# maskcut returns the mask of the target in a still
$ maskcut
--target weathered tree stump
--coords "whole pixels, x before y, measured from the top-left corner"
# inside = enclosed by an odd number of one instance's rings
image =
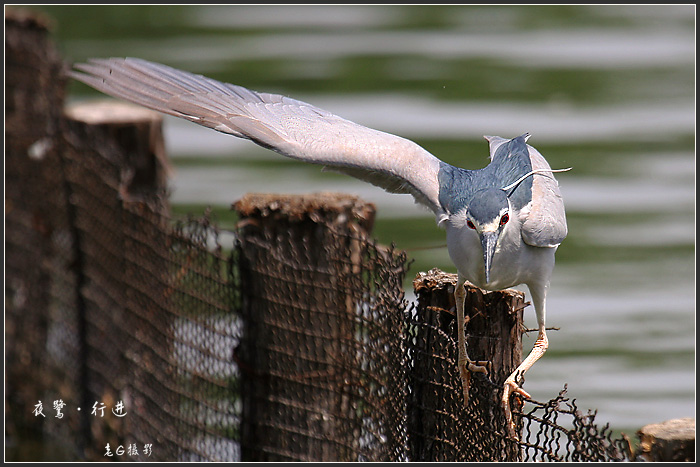
[[[11,440],[36,439],[48,431],[64,430],[70,433],[80,434],[80,427],[75,418],[63,420],[60,424],[45,423],[42,417],[35,417],[32,412],[34,405],[62,382],[61,372],[54,372],[56,355],[46,353],[48,339],[53,325],[49,311],[55,308],[53,270],[60,263],[70,264],[72,257],[57,258],[63,231],[66,227],[65,207],[59,147],[65,80],[61,73],[63,63],[50,35],[50,20],[34,12],[6,5],[5,15],[5,273],[6,417],[6,437]],[[65,391],[60,395],[66,400],[76,400],[74,392]],[[63,285],[70,290],[72,279],[67,272]],[[60,319],[61,326],[74,325],[74,320]],[[50,460],[35,455],[31,460]],[[66,351],[77,352],[76,346],[73,342],[73,348]]]
[[[325,193],[311,196],[247,195],[233,206],[239,215],[240,268],[242,297],[243,335],[237,354],[242,368],[241,385],[242,404],[241,437],[242,461],[349,461],[359,450],[359,434],[353,430],[355,414],[346,387],[353,379],[350,374],[357,365],[353,342],[355,338],[357,299],[351,291],[363,289],[354,285],[359,278],[358,239],[368,237],[375,214],[374,206],[351,196]],[[334,235],[333,231],[355,233],[355,237]]]
[[[431,461],[481,461],[488,460],[509,461],[518,460],[519,450],[515,444],[505,439],[505,420],[500,403],[503,382],[518,366],[522,358],[522,342],[524,295],[516,290],[488,292],[466,283],[465,313],[468,354],[474,360],[491,361],[491,367],[488,380],[481,375],[472,375],[469,405],[465,408],[457,363],[457,331],[454,293],[458,276],[434,269],[426,273],[419,273],[413,283],[418,300],[415,328],[414,366],[410,377],[413,390],[412,404],[415,408],[409,421],[409,448],[412,460]],[[469,440],[469,445],[463,445],[465,440]]]
[[[114,432],[129,433],[133,440],[159,445],[158,455],[162,458],[176,458],[180,446],[174,445],[172,433],[178,426],[177,414],[178,398],[174,392],[164,391],[156,401],[149,394],[154,386],[174,387],[173,361],[163,361],[162,355],[173,355],[172,340],[162,338],[173,332],[172,315],[163,311],[168,308],[169,285],[172,276],[168,259],[169,201],[167,195],[167,164],[162,133],[162,117],[155,112],[113,100],[81,102],[65,109],[62,155],[66,191],[70,200],[67,206],[76,254],[76,270],[80,272],[76,288],[82,325],[81,338],[91,348],[112,348],[121,358],[106,360],[96,353],[87,352],[85,356],[85,404],[92,400],[120,400],[121,394],[130,394],[134,403],[156,420],[164,420],[165,429],[156,428],[141,417],[126,417],[109,426],[102,418],[88,417],[90,440],[88,458],[100,458],[105,454],[98,450],[109,442]],[[109,382],[102,380],[101,375],[111,375]],[[158,321],[160,329],[151,326]]]
[[[637,432],[640,441],[639,454],[640,460],[652,462],[695,462],[695,418],[684,418],[670,420],[656,424],[650,424],[643,427]]]
[[[168,211],[166,192],[167,178],[171,169],[165,150],[162,129],[162,116],[158,113],[135,105],[113,100],[100,100],[77,103],[68,107],[65,112],[70,127],[75,132],[73,136],[81,137],[88,133],[92,139],[98,138],[104,140],[100,152],[120,169],[117,180],[119,181],[118,191],[121,198],[127,202],[143,201],[153,205],[157,201],[164,213]]]

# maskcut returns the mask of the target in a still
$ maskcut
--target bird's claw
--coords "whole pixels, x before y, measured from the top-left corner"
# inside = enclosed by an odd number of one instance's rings
[[[506,418],[506,425],[508,438],[514,441],[519,441],[519,438],[516,433],[516,427],[512,415],[510,404],[510,397],[512,393],[516,393],[525,398],[530,400],[531,396],[512,379],[508,378],[504,384],[504,391],[502,401],[502,405]]]
[[[481,373],[488,376],[491,366],[491,361],[475,361],[467,359],[460,362],[459,366],[463,392],[464,402],[465,407],[467,407],[469,399],[469,393],[471,377],[471,373]]]
[[[504,391],[507,391],[508,398],[511,393],[516,393],[520,395],[526,399],[530,399],[532,397],[526,391],[513,381],[507,381],[504,384]],[[506,396],[504,394],[504,401]]]
[[[470,372],[477,373],[483,373],[484,375],[488,375],[491,365],[491,361],[475,361],[467,360],[467,368]]]

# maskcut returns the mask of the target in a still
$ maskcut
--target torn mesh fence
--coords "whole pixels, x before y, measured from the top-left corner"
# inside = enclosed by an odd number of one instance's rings
[[[513,414],[516,425],[520,430],[520,441],[509,440],[505,431],[505,418],[501,408],[502,380],[497,384],[480,374],[472,376],[469,407],[464,407],[461,383],[457,366],[457,346],[455,325],[451,321],[447,329],[434,321],[421,318],[422,310],[406,313],[408,326],[412,328],[414,337],[407,340],[406,347],[409,354],[407,419],[408,433],[407,453],[410,460],[433,461],[469,461],[473,462],[532,461],[574,462],[589,461],[629,461],[631,456],[627,439],[614,437],[608,425],[598,426],[595,421],[595,412],[584,413],[578,409],[574,400],[567,397],[566,388],[549,401],[524,400],[517,395],[512,401]]]
[[[405,255],[390,248],[379,247],[352,229],[339,229],[339,225],[318,227],[318,214],[307,213],[299,219],[275,220],[274,228],[252,224],[240,241],[242,308],[244,327],[239,355],[246,377],[241,379],[243,400],[242,447],[244,459],[267,460],[391,460],[400,457],[404,434],[403,426],[405,390],[401,375],[403,355],[401,351],[402,324],[400,311],[404,306],[401,284],[406,266]]]
[[[237,272],[238,250],[226,251],[208,246],[216,236],[213,226],[194,221],[175,228],[165,240],[168,252],[160,274],[153,271],[131,275],[131,267],[143,268],[145,249],[123,269],[132,279],[121,280],[117,294],[128,298],[122,308],[108,304],[111,317],[89,317],[88,344],[88,388],[93,399],[108,403],[123,397],[130,411],[120,426],[112,419],[93,420],[93,448],[117,442],[154,443],[154,454],[148,459],[175,460],[241,460],[246,454],[270,459],[421,460],[624,460],[620,444],[610,440],[609,433],[596,427],[590,415],[582,415],[563,394],[545,404],[528,401],[516,416],[523,419],[523,437],[518,446],[505,439],[498,399],[500,387],[475,377],[471,395],[474,402],[492,407],[489,419],[480,419],[462,408],[453,334],[419,321],[413,309],[404,303],[395,271],[403,269],[404,256],[368,243],[360,254],[371,268],[340,258],[323,268],[302,262],[298,268],[287,256],[281,265],[263,261],[255,274],[266,278],[253,288]],[[429,365],[427,374],[415,374],[412,361],[419,350],[409,336],[423,325],[433,334],[430,339],[443,339],[445,352],[428,355],[437,363]],[[262,295],[274,311],[257,332],[272,334],[262,341],[246,328],[243,296]],[[269,249],[284,243],[279,237],[251,241],[265,258],[280,254]],[[327,284],[329,271],[352,270],[360,275]],[[422,384],[430,387],[430,405],[418,405],[414,397]],[[344,305],[340,312],[315,303],[318,295]],[[335,324],[339,312],[352,315],[347,328]],[[111,294],[90,292],[88,302]],[[432,456],[414,448],[419,443],[430,448]],[[157,298],[141,295],[159,288]],[[376,268],[388,258],[392,267]],[[138,228],[127,236],[140,237]],[[306,312],[311,321],[301,320]]]

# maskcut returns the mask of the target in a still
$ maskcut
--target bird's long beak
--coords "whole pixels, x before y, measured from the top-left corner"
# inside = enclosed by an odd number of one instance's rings
[[[498,232],[482,232],[481,236],[481,240],[484,257],[485,273],[485,277],[487,285],[490,280],[490,270],[492,263],[493,256],[495,251],[496,245],[497,240],[499,235]]]

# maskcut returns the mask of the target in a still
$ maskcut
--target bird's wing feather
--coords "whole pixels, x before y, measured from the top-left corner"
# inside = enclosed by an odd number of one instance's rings
[[[552,169],[542,155],[535,148],[525,143],[531,135],[527,133],[510,141],[497,136],[484,136],[489,143],[492,162],[496,160],[497,164],[494,170],[497,174],[494,178],[508,185],[533,171],[544,171],[532,174],[530,178],[523,180],[509,197],[520,211],[522,226],[521,233],[525,243],[536,247],[551,247],[559,245],[567,235],[567,227],[563,201],[557,181],[552,172],[545,172]]]
[[[440,213],[438,173],[441,162],[418,144],[406,139],[359,125],[306,103],[280,95],[254,92],[243,87],[225,83],[158,64],[134,58],[91,59],[87,64],[75,65],[82,73],[71,71],[71,76],[107,94],[235,136],[249,139],[262,146],[276,151],[286,156],[329,167],[377,185],[391,192],[412,194],[417,201]]]
[[[567,226],[563,199],[560,192],[558,183],[553,174],[554,173],[537,173],[532,176],[532,202],[523,210],[527,213],[522,226],[522,234],[524,242],[532,246],[545,247],[551,247],[559,245],[567,235]],[[534,147],[527,145],[533,170],[544,169],[552,169],[544,158]]]

